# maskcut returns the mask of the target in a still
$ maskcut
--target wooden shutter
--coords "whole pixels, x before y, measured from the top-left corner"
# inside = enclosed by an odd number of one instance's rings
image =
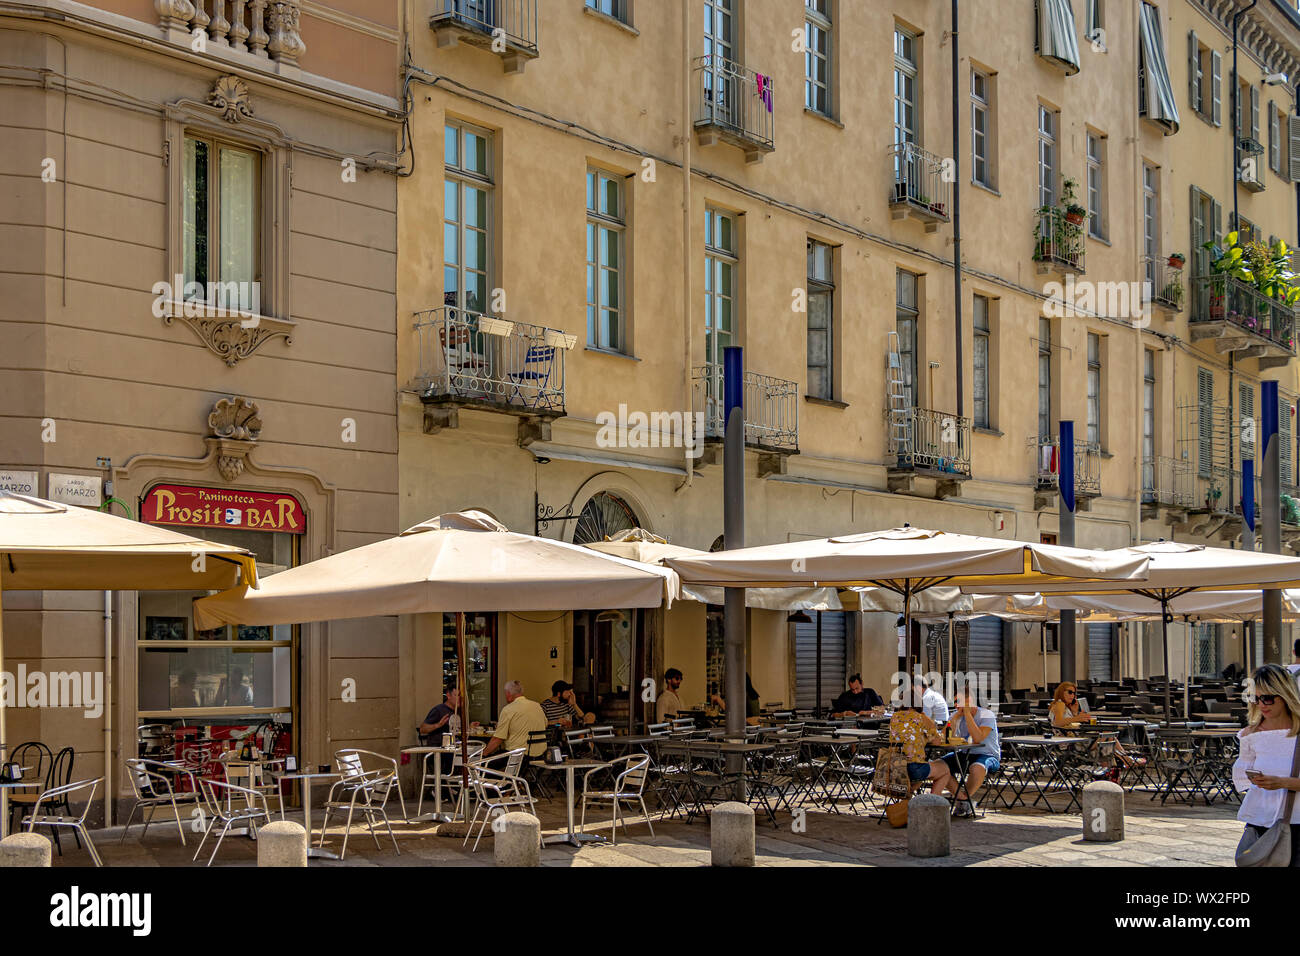
[[[1188,87],[1189,101],[1192,109],[1197,112],[1204,112],[1200,96],[1201,88],[1197,80],[1199,60],[1199,45],[1196,33],[1193,29],[1188,35]]]
[[[1208,254],[1202,249],[1202,245],[1206,240],[1206,227],[1201,214],[1202,207],[1200,190],[1193,185],[1190,189],[1190,257],[1193,276],[1205,275],[1208,270]]]
[[[1222,57],[1218,51],[1211,51],[1211,61],[1212,65],[1211,76],[1212,112],[1211,119],[1215,126],[1221,126],[1221,101]]]
[[[1213,373],[1206,369],[1198,367],[1198,440],[1197,461],[1198,475],[1207,479],[1211,476],[1213,465],[1213,420],[1212,416],[1213,400]]]
[[[1251,131],[1250,135],[1253,140],[1259,141],[1259,108],[1260,104],[1258,88],[1252,85],[1250,88],[1250,115]]]
[[[1287,122],[1288,156],[1289,178],[1294,181],[1300,181],[1300,116],[1288,115]]]

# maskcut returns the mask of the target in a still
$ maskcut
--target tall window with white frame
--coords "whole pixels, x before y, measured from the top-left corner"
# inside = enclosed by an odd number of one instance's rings
[[[446,125],[444,148],[445,177],[444,190],[444,304],[477,313],[486,313],[489,307],[492,198],[493,187],[490,132],[455,121]]]
[[[706,362],[719,369],[723,363],[725,347],[735,344],[736,324],[736,273],[739,262],[735,214],[709,207],[706,211],[705,238],[706,263],[705,268],[706,325],[705,330]],[[720,393],[714,398],[721,399]]]
[[[248,310],[261,307],[261,290],[254,285],[262,279],[260,238],[261,152],[211,137],[187,135],[184,141],[183,198],[183,254],[185,283],[198,283],[200,298],[229,309]],[[209,289],[221,290],[219,295],[209,296]],[[184,290],[174,290],[174,296],[181,298]]]
[[[918,291],[918,275],[899,268],[896,275],[896,330],[899,342],[899,353],[904,391],[908,408],[916,408],[918,403],[918,330],[919,314]]]
[[[1143,244],[1144,270],[1148,293],[1144,298],[1150,298],[1153,293],[1159,291],[1155,287],[1158,277],[1159,235],[1159,171],[1157,167],[1143,163]]]
[[[990,189],[996,189],[993,155],[993,108],[994,78],[985,72],[972,68],[971,75],[972,159],[972,176],[975,183]]]
[[[1156,440],[1155,436],[1156,396],[1157,383],[1156,378],[1156,354],[1154,350],[1143,349],[1142,441],[1142,489],[1144,493],[1153,494],[1156,490]]]
[[[915,198],[910,194],[919,188],[919,168],[916,160],[905,147],[909,144],[916,144],[918,140],[918,40],[914,35],[897,26],[894,33],[894,64],[893,115],[895,154],[895,182],[904,185],[908,192],[906,198]]]
[[[973,314],[972,318],[973,332],[973,425],[978,428],[992,428],[990,407],[991,391],[991,336],[990,301],[988,297],[976,294],[973,298]]]
[[[624,205],[624,185],[621,176],[597,169],[588,169],[586,179],[586,263],[588,347],[624,353],[627,348],[624,296],[626,215]]]
[[[810,397],[833,400],[835,396],[834,353],[834,285],[833,268],[834,248],[828,244],[810,239],[807,243],[807,368],[808,372],[807,393]]]
[[[1049,319],[1040,316],[1037,345],[1038,365],[1038,435],[1041,442],[1050,440],[1052,431],[1051,374],[1051,324]]]
[[[1038,129],[1039,206],[1051,206],[1056,203],[1058,183],[1058,173],[1057,133],[1059,113],[1040,103],[1038,109],[1039,116]]]
[[[706,68],[703,77],[705,101],[711,104],[714,117],[724,122],[731,121],[731,111],[734,105],[733,82],[730,78],[730,63],[734,60],[733,43],[733,0],[704,0],[704,53]]]
[[[826,116],[832,116],[831,84],[833,61],[831,6],[833,0],[805,0],[805,108]]]
[[[1100,334],[1088,332],[1087,339],[1087,442],[1096,447],[1100,447],[1102,435],[1103,395],[1102,390],[1103,382]]]
[[[1105,139],[1098,133],[1090,131],[1086,135],[1087,189],[1089,235],[1104,240],[1106,235],[1105,222]]]

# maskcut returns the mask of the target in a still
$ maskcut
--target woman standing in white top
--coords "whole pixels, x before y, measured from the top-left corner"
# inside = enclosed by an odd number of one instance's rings
[[[1295,681],[1287,670],[1276,664],[1266,664],[1253,674],[1253,695],[1248,712],[1248,726],[1239,732],[1240,754],[1233,767],[1233,778],[1236,788],[1244,793],[1237,819],[1261,834],[1275,823],[1281,815],[1288,791],[1300,791],[1300,776],[1292,776],[1296,749],[1300,744],[1300,698]],[[1295,801],[1290,819],[1292,840],[1291,867],[1300,867],[1300,801]]]

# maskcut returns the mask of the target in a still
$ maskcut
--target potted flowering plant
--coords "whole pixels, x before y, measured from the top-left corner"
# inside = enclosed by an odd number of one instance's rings
[[[1078,185],[1075,180],[1068,178],[1063,181],[1061,204],[1066,212],[1066,220],[1071,224],[1077,226],[1082,224],[1088,216],[1087,210],[1076,201],[1076,190]]]
[[[1168,255],[1168,267],[1179,270],[1183,269],[1186,261],[1185,257],[1182,253],[1178,252]]]

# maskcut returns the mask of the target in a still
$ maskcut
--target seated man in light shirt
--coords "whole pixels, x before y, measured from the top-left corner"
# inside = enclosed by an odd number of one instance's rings
[[[957,691],[957,709],[952,714],[952,731],[958,738],[969,738],[975,746],[946,754],[942,759],[931,763],[932,793],[952,792],[956,803],[955,815],[961,817],[974,816],[973,796],[982,785],[988,773],[995,771],[1000,767],[1000,738],[995,714],[989,709],[978,706],[973,687],[966,686]],[[960,788],[958,782],[964,769],[967,774],[964,789]]]
[[[664,675],[664,687],[656,702],[656,721],[660,723],[667,721],[670,716],[675,716],[681,712],[683,705],[678,692],[683,680],[683,673],[677,668],[668,668]]]
[[[487,757],[502,749],[506,751],[529,747],[527,755],[530,759],[539,758],[545,753],[545,741],[541,740],[530,747],[528,738],[531,731],[545,731],[548,723],[542,706],[524,696],[522,684],[515,679],[504,684],[504,692],[507,702],[499,716],[496,730],[483,751],[483,756]]]
[[[941,725],[949,720],[949,709],[943,696],[927,684],[923,677],[918,674],[915,678],[915,699],[921,701],[920,706],[923,713],[937,725]]]

